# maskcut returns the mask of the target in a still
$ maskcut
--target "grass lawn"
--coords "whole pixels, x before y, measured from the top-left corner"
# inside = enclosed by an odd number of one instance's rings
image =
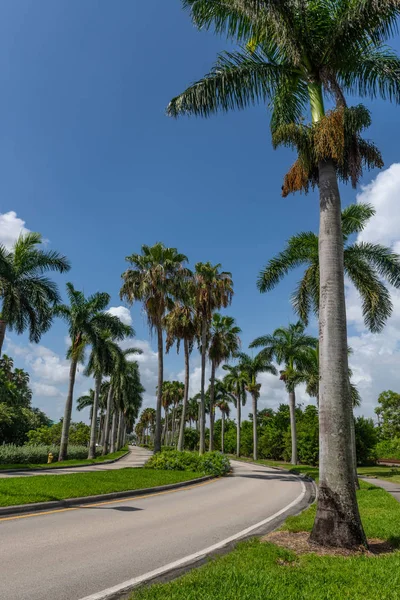
[[[349,557],[337,556],[320,556],[312,553],[300,555],[271,543],[254,540],[239,544],[235,550],[225,556],[210,560],[209,564],[199,568],[168,584],[160,584],[139,590],[132,595],[131,600],[343,600],[400,600],[400,551],[379,555],[358,554]],[[363,523],[368,537],[389,540],[396,547],[400,547],[400,504],[385,491],[362,481],[358,496]],[[298,516],[288,518],[282,529],[293,532],[310,531],[315,514],[315,505]]]
[[[30,463],[28,464],[0,464],[0,472],[4,470],[13,470],[17,469],[30,470],[53,469],[68,466],[74,466],[96,464],[109,460],[113,460],[122,456],[128,452],[128,446],[119,451],[103,456],[97,457],[94,459],[75,459],[58,462],[39,464]]]
[[[380,479],[384,479],[396,483],[400,483],[400,467],[373,465],[368,467],[358,467],[358,473],[360,476],[373,477]],[[318,466],[303,465],[301,464],[293,466],[289,463],[278,461],[260,459],[255,462],[262,465],[281,468],[307,475],[318,481]],[[247,462],[254,462],[251,458],[241,457],[239,460]],[[231,460],[235,460],[234,455],[230,455]]]
[[[0,479],[0,506],[7,506],[87,496],[114,492],[140,489],[186,481],[203,476],[198,473],[186,471],[161,471],[143,468],[126,468],[120,470],[80,473],[64,475],[50,475],[8,478]]]

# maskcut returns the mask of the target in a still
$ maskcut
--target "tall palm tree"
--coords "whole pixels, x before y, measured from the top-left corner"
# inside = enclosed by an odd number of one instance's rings
[[[210,429],[209,450],[212,451],[214,442],[214,395],[215,375],[216,369],[222,362],[226,361],[238,352],[240,347],[240,340],[239,335],[242,331],[235,323],[235,318],[228,316],[223,316],[218,313],[214,313],[211,322],[208,343],[208,355],[211,362],[210,395]]]
[[[382,159],[376,147],[362,139],[360,134],[370,123],[369,113],[363,107],[347,108],[344,94],[356,93],[361,96],[381,97],[400,102],[400,59],[385,43],[392,32],[400,11],[397,0],[364,0],[360,2],[348,0],[281,0],[182,0],[198,28],[210,28],[246,45],[241,51],[221,54],[212,72],[170,102],[167,113],[172,116],[187,114],[207,116],[220,110],[241,109],[259,102],[268,103],[272,112],[273,145],[287,144],[299,150],[299,157],[285,178],[283,193],[318,186],[320,194],[320,299],[319,303],[321,380],[320,387],[320,476],[317,514],[311,538],[321,545],[355,547],[366,543],[352,480],[352,454],[349,442],[351,403],[347,379],[347,340],[340,199],[337,177],[356,185],[364,167],[382,166]],[[325,96],[334,96],[336,109],[325,115]],[[309,107],[313,124],[305,126],[301,120]]]
[[[197,324],[193,307],[190,302],[190,290],[187,299],[183,302],[179,301],[175,303],[174,307],[164,319],[164,325],[167,333],[166,346],[167,354],[175,342],[177,346],[177,352],[179,352],[180,343],[183,339],[184,349],[185,379],[184,386],[184,393],[180,423],[178,443],[177,447],[178,451],[182,451],[184,443],[184,433],[189,390],[190,357],[197,331]]]
[[[264,352],[262,351],[254,357],[242,352],[237,355],[239,359],[239,368],[243,373],[245,377],[245,388],[247,392],[249,392],[252,398],[253,426],[253,456],[254,460],[258,460],[258,443],[257,420],[257,405],[260,394],[261,384],[257,382],[258,374],[266,372],[275,375],[277,374],[277,370],[271,362],[271,358]]]
[[[141,384],[139,366],[137,361],[126,361],[124,369],[120,378],[119,384],[116,389],[116,396],[118,400],[119,419],[117,437],[117,445],[116,449],[119,450],[125,443],[126,433],[132,430],[134,422],[138,416],[140,409],[142,405],[144,388]],[[154,420],[156,412],[154,409],[150,409],[154,415]]]
[[[227,371],[227,373],[224,378],[223,382],[227,390],[230,391],[235,399],[235,403],[237,411],[237,433],[236,456],[240,458],[241,428],[241,409],[246,403],[246,392],[245,388],[247,379],[245,374],[238,365],[223,365],[223,369]]]
[[[96,452],[97,426],[97,416],[100,397],[100,393],[103,377],[111,375],[116,362],[121,360],[121,349],[112,339],[109,330],[101,331],[100,332],[96,345],[93,345],[85,372],[88,376],[93,375],[95,379],[95,390],[94,401],[92,410],[91,431],[89,450],[89,459],[95,458]],[[130,336],[134,336],[134,331],[132,327],[124,324],[120,321],[120,326],[119,339],[121,339],[121,335]],[[136,349],[130,349],[133,353]]]
[[[39,342],[41,335],[50,328],[53,317],[53,307],[61,301],[57,286],[52,280],[44,275],[49,271],[63,273],[69,271],[70,264],[67,258],[54,251],[46,251],[41,248],[42,236],[38,233],[30,232],[25,234],[21,234],[10,251],[0,244],[0,357],[7,327],[21,334],[28,329],[31,342]]]
[[[296,407],[295,390],[297,382],[297,371],[301,371],[308,352],[309,348],[316,348],[318,341],[317,339],[305,333],[305,325],[300,321],[285,328],[285,327],[277,328],[272,335],[266,335],[255,339],[250,345],[251,348],[263,346],[262,352],[270,359],[275,358],[279,365],[284,363],[284,369],[281,373],[281,378],[285,383],[286,388],[289,395],[290,419],[291,429],[292,447],[291,464],[297,464],[297,442],[295,405]]]
[[[373,332],[380,332],[393,309],[389,291],[382,281],[382,277],[395,287],[400,288],[400,257],[384,245],[361,242],[349,242],[349,237],[362,231],[375,212],[374,208],[367,204],[353,204],[343,210],[341,217],[344,251],[344,271],[357,290],[362,300],[362,307],[365,325]],[[258,287],[262,293],[273,289],[288,272],[300,266],[306,267],[305,273],[292,296],[293,307],[303,322],[308,325],[309,314],[312,309],[318,315],[320,290],[319,279],[319,237],[312,232],[304,232],[291,237],[284,250],[268,262],[266,266],[260,273],[258,280]]]
[[[169,408],[173,405],[174,399],[174,394],[173,385],[171,381],[163,381],[162,392],[161,396],[162,400],[162,406],[164,410],[165,417],[164,424],[164,429],[162,438],[165,445],[168,445],[169,441]]]
[[[212,265],[209,261],[208,263],[198,263],[195,265],[194,282],[194,306],[199,323],[200,335],[201,361],[201,385],[200,416],[200,434],[199,453],[203,454],[205,450],[205,377],[207,344],[207,338],[212,317],[214,311],[223,307],[227,307],[231,302],[233,294],[233,285],[231,273],[220,271],[221,264]]]
[[[223,381],[219,380],[215,380],[215,394],[214,398],[215,402],[215,406],[218,407],[221,412],[221,452],[224,453],[225,425],[225,420],[229,417],[230,413],[230,403],[233,399],[233,396],[226,388]]]
[[[131,303],[138,301],[142,302],[146,313],[150,330],[156,329],[158,350],[158,381],[154,451],[158,453],[161,449],[161,400],[163,377],[163,354],[164,350],[163,337],[163,319],[167,311],[173,308],[175,298],[179,295],[180,281],[188,275],[188,270],[182,266],[187,262],[187,257],[183,254],[178,253],[177,248],[167,248],[160,242],[152,246],[142,245],[142,254],[133,254],[125,258],[132,266],[122,274],[124,282],[120,292],[120,297]]]
[[[195,428],[198,429],[198,425],[199,425],[198,421],[199,405],[196,399],[194,398],[190,398],[187,404],[186,413],[189,423],[190,428],[193,421],[195,424]]]
[[[127,328],[117,317],[105,312],[111,297],[106,293],[96,293],[86,298],[83,292],[76,290],[71,283],[67,283],[67,294],[69,301],[69,305],[57,305],[54,310],[54,314],[64,319],[67,323],[71,345],[66,355],[71,360],[68,392],[65,407],[59,457],[59,461],[65,460],[67,454],[69,431],[73,401],[73,395],[77,366],[79,362],[83,362],[85,347],[90,344],[94,348],[98,347],[102,333],[107,330],[115,340],[121,340],[126,334]]]

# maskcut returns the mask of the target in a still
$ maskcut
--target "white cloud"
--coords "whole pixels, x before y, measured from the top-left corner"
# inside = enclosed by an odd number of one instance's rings
[[[32,390],[34,395],[42,397],[55,398],[53,399],[64,398],[64,394],[57,387],[36,381],[32,381],[31,384]]]
[[[13,210],[9,212],[0,214],[0,243],[4,245],[7,249],[11,249],[14,243],[18,238],[21,233],[27,233],[29,230],[25,226],[25,221],[19,218]]]
[[[127,325],[131,325],[132,323],[132,317],[130,312],[128,308],[121,306],[117,306],[119,307],[110,307],[110,308],[107,312],[112,315],[119,317],[119,318],[123,323]]]
[[[360,298],[352,285],[346,281],[346,293],[347,315],[349,324],[354,327],[355,333],[349,336],[349,344],[353,350],[350,360],[350,365],[353,371],[353,379],[359,389],[362,399],[362,405],[357,412],[373,417],[378,396],[381,391],[391,388],[400,391],[400,302],[400,291],[389,286],[393,304],[393,313],[381,334],[373,334],[366,330],[362,315]],[[370,203],[376,208],[376,215],[372,217],[364,231],[358,235],[356,240],[387,245],[395,251],[400,251],[400,212],[398,208],[398,198],[400,194],[400,164],[393,164],[387,170],[383,171],[368,185],[363,187],[357,197],[357,203]]]

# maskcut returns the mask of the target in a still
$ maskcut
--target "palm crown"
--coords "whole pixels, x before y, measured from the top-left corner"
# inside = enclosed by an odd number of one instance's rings
[[[31,342],[39,342],[41,335],[48,330],[51,325],[53,317],[53,308],[60,300],[57,284],[45,275],[48,271],[67,272],[70,268],[70,264],[66,257],[54,251],[46,251],[41,248],[42,236],[38,233],[31,232],[26,234],[21,234],[10,251],[0,245],[0,292],[1,310],[0,319],[11,329],[21,334],[28,328]],[[0,351],[4,336],[3,332],[0,341]]]
[[[219,366],[222,362],[238,352],[240,345],[240,341],[239,334],[241,333],[241,329],[235,324],[235,318],[228,316],[223,316],[218,313],[214,313],[211,322],[209,340],[209,350],[208,350],[210,359],[214,361],[215,366]]]
[[[363,166],[370,168],[383,166],[381,155],[375,146],[361,137],[362,131],[371,124],[369,113],[363,106],[347,109],[345,97],[346,93],[374,97],[379,96],[400,102],[400,61],[395,53],[384,43],[394,28],[399,9],[397,0],[365,0],[361,3],[357,0],[312,1],[285,0],[183,0],[183,6],[189,10],[194,24],[199,28],[212,28],[245,46],[241,50],[220,54],[214,67],[203,79],[199,80],[170,102],[166,113],[174,117],[185,114],[192,114],[206,117],[216,112],[240,109],[261,102],[266,103],[271,110],[271,125],[274,145],[288,145],[298,150],[299,158],[284,179],[283,194],[309,188],[318,183],[318,163],[324,160],[333,160],[337,174],[344,181],[350,180],[354,186],[361,176]],[[338,112],[325,118],[324,95],[334,99]],[[309,105],[314,126],[308,127],[301,122]]]
[[[173,308],[174,297],[179,295],[179,274],[183,278],[189,271],[183,268],[183,264],[188,260],[184,254],[179,254],[176,248],[167,248],[160,242],[151,247],[143,244],[141,254],[132,254],[125,259],[132,265],[129,269],[123,273],[122,277],[124,281],[120,292],[121,298],[130,301],[142,301],[151,328],[161,326],[161,321],[167,310]]]
[[[365,324],[372,332],[380,332],[392,311],[392,305],[389,292],[380,278],[386,279],[392,286],[400,287],[400,257],[384,245],[361,242],[349,243],[349,237],[363,230],[370,218],[375,214],[375,210],[368,204],[355,204],[342,210],[342,225],[344,246],[344,268],[347,275],[356,288],[362,299],[362,308]],[[308,323],[309,313],[313,310],[317,315],[319,306],[319,237],[312,232],[304,232],[291,237],[285,249],[267,263],[266,267],[261,271],[258,280],[258,287],[261,292],[272,290],[290,270],[304,265],[307,269],[292,296],[293,307],[304,323]]]

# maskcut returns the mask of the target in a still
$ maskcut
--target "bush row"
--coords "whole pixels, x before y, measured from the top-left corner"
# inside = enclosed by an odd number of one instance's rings
[[[40,464],[47,463],[48,453],[51,452],[57,461],[59,450],[59,446],[53,445],[34,445],[17,446],[13,444],[7,444],[0,446],[0,464]],[[80,445],[74,446],[72,445],[68,447],[68,459],[86,459],[88,454],[88,450],[87,446]],[[101,455],[101,447],[96,447],[96,454]]]
[[[188,452],[180,452],[172,450],[167,450],[152,456],[147,463],[146,467],[159,470],[191,471],[209,475],[222,476],[229,472],[230,468],[230,463],[228,458],[219,452],[208,452],[200,456],[196,453]]]

